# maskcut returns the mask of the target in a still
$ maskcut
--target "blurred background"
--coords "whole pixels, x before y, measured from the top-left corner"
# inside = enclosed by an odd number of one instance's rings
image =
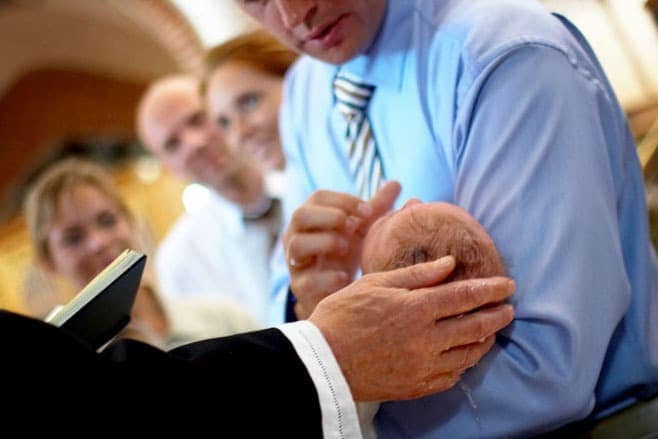
[[[26,188],[42,168],[66,155],[81,155],[101,162],[110,168],[139,221],[148,245],[154,248],[183,209],[193,209],[204,192],[193,186],[187,187],[166,172],[144,150],[137,140],[134,130],[135,107],[147,84],[158,76],[179,71],[196,71],[205,49],[255,26],[235,8],[233,0],[0,0],[0,188],[0,307],[21,311],[24,307],[26,293],[47,288],[68,288],[46,277],[34,267],[25,222],[20,212]],[[658,183],[655,176],[658,169],[654,152],[658,142],[658,0],[548,0],[543,2],[548,9],[564,14],[577,24],[588,38],[608,74],[629,119],[645,171],[654,242],[658,242]]]

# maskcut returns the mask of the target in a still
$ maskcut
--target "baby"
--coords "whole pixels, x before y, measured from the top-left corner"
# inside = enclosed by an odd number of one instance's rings
[[[491,238],[483,227],[465,210],[455,205],[443,202],[424,203],[417,199],[411,199],[399,210],[391,212],[375,222],[366,235],[361,258],[361,271],[365,274],[391,270],[452,255],[456,261],[455,268],[446,282],[474,278],[481,278],[507,275],[507,269]],[[379,403],[358,403],[358,409],[362,432],[365,438],[376,438],[373,422],[374,417],[379,407]]]

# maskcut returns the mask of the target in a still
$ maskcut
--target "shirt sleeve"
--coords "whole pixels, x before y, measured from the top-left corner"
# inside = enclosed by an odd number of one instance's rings
[[[306,320],[282,325],[278,327],[291,342],[300,358],[306,367],[317,391],[320,402],[324,438],[329,439],[362,438],[356,407],[353,401],[349,387],[331,350],[319,329],[309,321]]]
[[[617,212],[619,195],[615,179],[624,178],[612,170],[624,166],[620,154],[624,141],[614,148],[605,146],[618,140],[621,116],[598,80],[558,50],[538,45],[521,47],[500,60],[473,89],[460,114],[456,133],[463,139],[455,152],[455,201],[478,219],[491,234],[518,286],[512,300],[515,306],[515,322],[499,334],[496,344],[479,364],[467,371],[458,387],[429,398],[426,406],[433,406],[432,415],[424,418],[411,412],[419,406],[395,403],[398,410],[391,422],[402,426],[405,417],[417,418],[416,432],[431,429],[440,437],[497,437],[536,434],[588,416],[595,404],[594,391],[613,332],[618,327],[629,305],[630,289],[624,263]]]
[[[548,47],[525,47],[510,55],[485,79],[470,118],[472,125],[464,128],[470,134],[458,155],[461,159],[456,178],[456,201],[476,214],[495,237],[495,242],[512,265],[509,270],[517,282],[516,319],[511,328],[500,336],[497,346],[484,363],[465,379],[466,389],[460,388],[472,424],[479,422],[488,434],[511,432],[522,434],[543,431],[585,417],[595,405],[594,391],[609,343],[629,304],[630,288],[625,270],[617,214],[617,194],[612,153],[605,146],[617,135],[613,128],[622,125],[601,83],[583,67],[556,50]]]

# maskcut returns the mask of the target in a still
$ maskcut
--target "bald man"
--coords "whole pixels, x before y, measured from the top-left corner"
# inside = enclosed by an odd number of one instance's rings
[[[230,299],[243,307],[262,325],[267,322],[268,258],[279,229],[279,214],[264,190],[263,177],[259,168],[241,157],[233,154],[225,145],[215,124],[206,117],[196,79],[185,75],[174,75],[159,79],[150,86],[140,101],[137,117],[137,130],[142,143],[171,172],[184,181],[199,183],[208,189],[208,197],[198,210],[186,212],[172,228],[159,247],[156,257],[156,270],[163,293],[174,298],[195,297]]]

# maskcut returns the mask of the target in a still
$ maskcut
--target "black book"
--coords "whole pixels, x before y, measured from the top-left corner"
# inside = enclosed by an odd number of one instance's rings
[[[130,315],[141,280],[147,256],[137,251],[127,249],[91,281],[69,302],[52,310],[44,320],[69,332],[88,343],[93,348],[98,350],[118,334],[130,322]]]

